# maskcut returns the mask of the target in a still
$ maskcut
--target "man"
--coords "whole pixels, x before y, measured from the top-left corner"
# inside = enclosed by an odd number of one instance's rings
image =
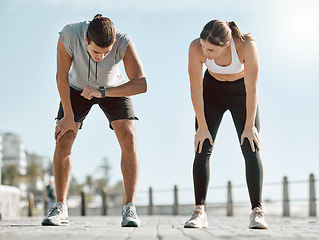
[[[56,200],[54,188],[54,180],[53,176],[50,176],[49,183],[46,187],[46,198],[45,196],[46,207],[45,211],[47,212],[50,209],[56,204]]]
[[[132,40],[127,34],[115,30],[112,20],[97,14],[92,21],[88,21],[66,25],[60,33],[57,49],[57,85],[61,100],[55,133],[56,145],[54,156],[54,170],[57,202],[56,206],[49,211],[49,215],[42,220],[42,225],[63,225],[69,223],[66,203],[68,184],[71,168],[71,148],[78,131],[82,126],[83,121],[89,112],[92,104],[99,104],[109,121],[110,128],[114,130],[122,150],[121,167],[124,183],[126,204],[123,209],[121,226],[126,227],[140,227],[140,221],[137,216],[134,202],[138,173],[138,161],[135,134],[135,117],[131,100],[128,96],[134,95],[146,92],[147,86],[141,62],[139,58]],[[126,82],[119,69],[118,63],[123,60],[126,74],[130,81]]]

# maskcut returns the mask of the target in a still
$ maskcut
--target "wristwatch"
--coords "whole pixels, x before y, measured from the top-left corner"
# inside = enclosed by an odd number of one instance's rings
[[[105,88],[106,87],[102,86],[100,87],[99,88],[100,93],[101,91],[102,97],[102,98],[105,97]]]

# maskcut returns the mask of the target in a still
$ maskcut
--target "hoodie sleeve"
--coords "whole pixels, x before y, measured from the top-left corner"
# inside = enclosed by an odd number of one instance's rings
[[[126,52],[127,46],[128,46],[130,41],[132,41],[130,36],[128,34],[120,32],[117,32],[117,41],[118,41],[116,53],[115,58],[116,56],[116,62],[117,62],[121,61],[124,57]]]
[[[69,55],[73,58],[74,54],[74,47],[75,39],[76,35],[74,31],[74,28],[72,28],[72,24],[68,24],[70,25],[66,25],[59,33],[59,35],[63,43],[65,48]]]

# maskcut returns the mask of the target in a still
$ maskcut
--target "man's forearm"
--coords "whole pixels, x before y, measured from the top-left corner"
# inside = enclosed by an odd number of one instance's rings
[[[120,86],[108,88],[106,89],[105,94],[106,97],[117,97],[130,96],[139,94],[144,93],[147,91],[147,85],[145,77],[144,77],[137,79],[133,79],[126,83]]]

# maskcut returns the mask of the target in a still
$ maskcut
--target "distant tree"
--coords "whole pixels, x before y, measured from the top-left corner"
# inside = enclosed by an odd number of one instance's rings
[[[30,182],[35,182],[33,181],[37,179],[36,178],[43,175],[41,170],[39,166],[40,165],[34,164],[36,163],[32,163],[28,165],[27,170],[27,174],[30,180]]]
[[[107,189],[107,183],[108,183],[106,179],[100,178],[101,179],[96,179],[95,182],[96,190],[99,194],[100,193],[105,189]]]
[[[79,195],[82,189],[82,185],[79,184],[74,176],[71,176],[71,178],[69,186],[69,195]]]
[[[43,178],[43,174],[39,166],[40,165],[38,165],[34,163],[30,163],[27,167],[27,174],[26,176],[27,180],[30,184],[29,190],[34,191],[36,190],[36,182],[38,177]]]
[[[111,190],[114,192],[119,193],[124,193],[124,188],[123,181],[119,180],[121,181],[119,181],[113,186]]]
[[[95,183],[96,189],[99,193],[100,192],[104,189],[107,189],[108,187],[110,176],[109,177],[110,167],[109,162],[107,157],[105,157],[101,159],[101,163],[98,168],[96,172],[99,172],[101,177],[95,180]]]
[[[86,178],[86,184],[88,187],[90,192],[91,191],[92,191],[94,185],[94,181],[92,175],[87,175]]]
[[[48,174],[51,176],[53,176],[54,175],[53,164],[51,161],[49,167],[47,170]]]
[[[2,183],[7,185],[14,186],[18,186],[18,183],[21,178],[21,176],[16,166],[14,165],[7,165],[2,168]]]
[[[121,206],[119,205],[125,204],[125,199],[124,186],[122,181],[118,181],[113,187],[109,189],[108,194],[109,192],[109,201],[113,203],[112,204],[116,206]]]
[[[109,161],[107,157],[103,157],[101,161],[101,165],[99,167],[100,171],[102,174],[102,178],[104,178],[106,180],[107,184],[108,184],[110,176],[109,175],[110,170],[111,168],[109,164]]]

